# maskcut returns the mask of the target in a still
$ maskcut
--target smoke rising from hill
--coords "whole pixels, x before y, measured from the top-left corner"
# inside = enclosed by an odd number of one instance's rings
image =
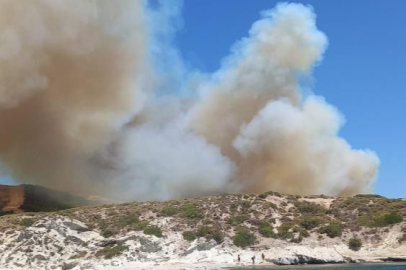
[[[5,0],[0,3],[0,157],[5,172],[19,182],[40,184],[52,188],[111,197],[122,200],[166,199],[229,192],[261,192],[269,190],[303,195],[321,193],[332,195],[347,195],[371,191],[379,165],[379,158],[369,150],[355,150],[337,134],[344,121],[338,111],[321,97],[302,94],[300,81],[311,76],[313,67],[321,61],[328,42],[326,37],[315,25],[316,16],[311,8],[298,4],[280,4],[274,9],[263,13],[261,19],[253,24],[248,36],[234,45],[230,56],[226,57],[220,70],[210,75],[187,70],[171,42],[180,22],[181,2],[159,1],[156,8],[141,0],[100,0],[74,1],[52,0]]]

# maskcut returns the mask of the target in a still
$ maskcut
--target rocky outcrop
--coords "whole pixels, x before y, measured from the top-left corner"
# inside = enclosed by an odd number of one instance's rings
[[[347,261],[343,258],[331,258],[315,257],[299,254],[294,254],[293,256],[281,257],[279,257],[275,259],[269,260],[271,262],[277,265],[291,265],[310,264],[337,264],[346,263]]]

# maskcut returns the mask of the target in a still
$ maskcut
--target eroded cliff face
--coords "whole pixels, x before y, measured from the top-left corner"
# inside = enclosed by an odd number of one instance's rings
[[[30,185],[22,185],[16,186],[0,185],[0,215],[27,212],[53,211],[67,209],[85,205],[94,204],[96,203],[80,197],[63,192],[56,191],[38,186]]]

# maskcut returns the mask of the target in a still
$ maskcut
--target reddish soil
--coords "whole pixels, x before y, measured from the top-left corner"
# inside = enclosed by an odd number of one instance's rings
[[[12,186],[0,185],[0,211],[3,212],[7,213],[11,212],[15,213],[17,212],[21,212],[20,208],[21,206],[24,202],[24,186]]]

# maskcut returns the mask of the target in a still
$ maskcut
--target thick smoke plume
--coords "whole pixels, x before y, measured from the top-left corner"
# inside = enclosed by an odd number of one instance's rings
[[[2,172],[11,175],[16,181],[39,184],[63,190],[99,195],[122,200],[167,199],[227,192],[262,192],[270,190],[301,195],[310,194],[347,195],[370,192],[377,174],[379,159],[372,151],[353,150],[338,133],[344,121],[338,111],[321,97],[302,93],[302,81],[311,75],[313,67],[321,61],[328,42],[326,36],[316,28],[314,10],[299,4],[279,4],[275,9],[263,12],[262,18],[253,25],[248,36],[234,45],[230,56],[226,57],[220,69],[211,75],[188,71],[171,42],[180,22],[181,2],[158,1],[156,6],[140,0],[95,0],[77,1],[55,0],[2,0],[0,4],[0,154]]]

